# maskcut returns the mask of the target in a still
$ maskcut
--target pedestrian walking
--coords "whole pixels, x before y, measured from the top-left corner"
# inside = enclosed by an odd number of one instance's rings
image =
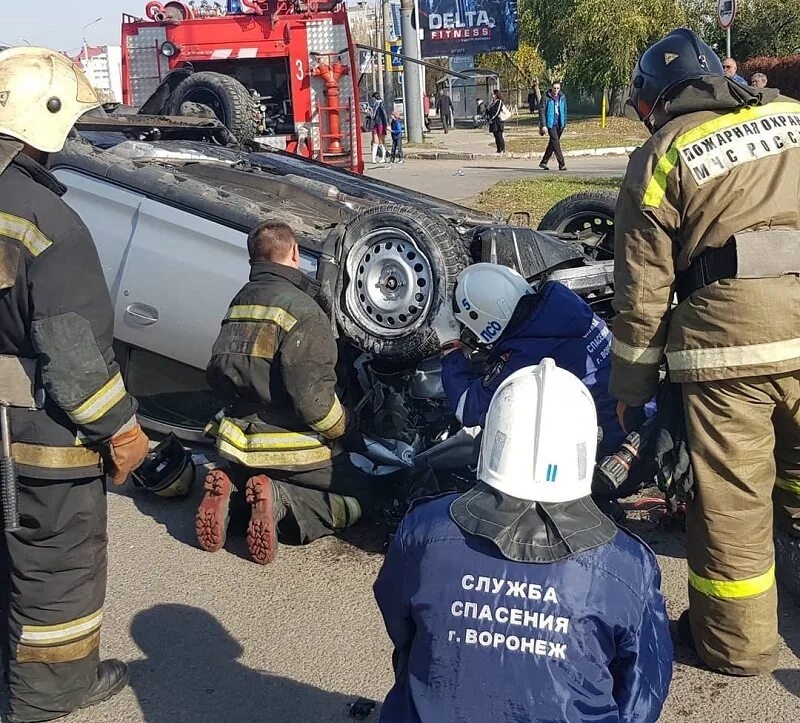
[[[686,514],[689,610],[680,617],[678,628],[708,666],[725,674],[750,676],[772,671],[778,662],[776,563],[773,545],[773,518],[780,530],[774,540],[779,551],[796,548],[800,534],[800,224],[800,148],[795,128],[800,125],[800,104],[771,89],[756,90],[740,84],[728,74],[712,49],[689,29],[675,30],[646,50],[635,67],[629,103],[653,135],[631,157],[615,211],[615,284],[611,392],[620,401],[618,413],[626,432],[639,425],[643,405],[655,395],[662,359],[666,357],[671,382],[681,383],[695,489]],[[787,565],[785,579],[796,586],[797,568]],[[782,576],[782,556],[778,555],[778,575]]]
[[[451,99],[447,92],[441,91],[437,98],[435,106],[437,112],[440,116],[445,135],[453,125],[454,107]]]
[[[545,95],[540,108],[540,136],[549,135],[548,145],[539,165],[543,170],[547,170],[550,159],[554,153],[559,164],[559,170],[565,170],[566,166],[560,143],[560,139],[567,123],[567,102],[566,97],[562,91],[560,82],[555,81]]]
[[[426,131],[430,132],[431,129],[430,122],[431,100],[429,95],[427,93],[423,93],[423,117]]]
[[[486,112],[489,131],[493,134],[496,145],[496,154],[503,154],[505,151],[504,126],[504,103],[502,95],[500,91],[496,89],[493,92],[493,100]]]
[[[102,104],[83,73],[61,53],[36,47],[19,47],[0,52],[0,398],[10,419],[10,449],[20,475],[15,485],[19,498],[19,520],[5,518],[6,533],[0,536],[0,609],[4,617],[1,661],[7,661],[8,695],[9,722],[28,723],[55,719],[106,700],[126,687],[128,667],[118,659],[100,660],[99,650],[107,572],[106,475],[118,486],[145,460],[149,442],[136,421],[136,402],[127,392],[112,348],[113,309],[98,255],[89,231],[61,197],[67,189],[46,169],[48,154],[60,151],[77,118]]]
[[[463,494],[447,494],[419,503],[406,515],[391,544],[373,590],[394,647],[395,682],[381,710],[381,723],[496,723],[512,721],[558,721],[562,723],[629,721],[656,723],[672,679],[673,651],[657,561],[652,551],[601,513],[590,497],[598,432],[593,399],[579,379],[546,358],[539,365],[524,367],[505,379],[494,395],[487,411],[475,486]]]
[[[372,144],[371,151],[373,163],[384,162],[388,161],[387,154],[387,150],[385,144],[385,138],[388,126],[388,121],[387,112],[379,92],[372,93]]]
[[[398,111],[392,112],[391,125],[392,148],[391,159],[391,163],[404,163],[402,142],[403,138],[403,124]]]

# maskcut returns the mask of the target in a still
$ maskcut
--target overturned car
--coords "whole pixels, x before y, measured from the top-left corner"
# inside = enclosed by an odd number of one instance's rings
[[[140,417],[146,427],[196,441],[202,438],[202,428],[221,406],[205,384],[204,370],[228,303],[248,277],[246,233],[264,217],[284,221],[295,230],[301,245],[301,270],[320,282],[323,304],[340,339],[342,393],[361,410],[363,431],[382,438],[405,441],[423,450],[446,437],[454,419],[446,407],[440,383],[436,341],[430,323],[452,291],[458,273],[472,262],[490,261],[514,267],[532,282],[558,279],[583,296],[602,316],[610,312],[613,262],[608,247],[613,199],[597,196],[569,200],[544,221],[556,232],[511,225],[460,206],[282,152],[251,152],[235,146],[214,121],[134,116],[84,120],[76,137],[50,163],[55,176],[69,188],[64,200],[80,214],[95,238],[115,310],[115,343],[128,388],[140,400]]]

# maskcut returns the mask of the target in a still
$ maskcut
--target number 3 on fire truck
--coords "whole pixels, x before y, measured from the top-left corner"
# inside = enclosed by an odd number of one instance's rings
[[[296,59],[296,65],[297,69],[296,74],[298,81],[302,81],[305,75],[303,65],[303,61],[300,59]]]

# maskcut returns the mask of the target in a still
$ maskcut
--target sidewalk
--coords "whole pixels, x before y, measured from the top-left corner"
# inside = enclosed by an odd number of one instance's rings
[[[423,144],[405,144],[405,157],[409,159],[436,160],[468,160],[505,158],[510,159],[523,159],[540,158],[546,146],[547,139],[539,137],[538,128],[532,118],[524,114],[519,120],[513,119],[506,124],[505,136],[508,147],[527,146],[531,149],[523,152],[507,152],[502,158],[494,152],[495,146],[493,137],[486,128],[471,128],[461,125],[445,134],[438,119],[432,119],[432,131],[425,134]],[[609,132],[607,144],[598,144],[593,136],[586,137],[587,144],[584,148],[579,141],[585,135],[579,130],[571,130],[569,124],[562,138],[565,157],[629,155],[638,145],[637,140]],[[371,141],[369,134],[365,134],[363,146],[368,157]]]

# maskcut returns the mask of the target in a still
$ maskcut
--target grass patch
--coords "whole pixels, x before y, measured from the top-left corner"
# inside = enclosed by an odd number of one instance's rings
[[[638,146],[650,136],[641,123],[626,118],[608,117],[606,128],[601,128],[600,117],[589,117],[569,121],[561,141],[563,150],[573,150],[603,147]],[[506,124],[506,147],[509,152],[523,153],[532,152],[544,152],[548,139],[538,135],[538,129],[515,124],[513,120]]]
[[[532,225],[536,226],[548,210],[556,203],[566,197],[575,193],[590,191],[617,190],[621,184],[621,178],[587,178],[544,176],[540,178],[508,181],[501,181],[479,195],[474,204],[476,209],[491,213],[498,213],[505,218],[513,212],[530,212]]]

